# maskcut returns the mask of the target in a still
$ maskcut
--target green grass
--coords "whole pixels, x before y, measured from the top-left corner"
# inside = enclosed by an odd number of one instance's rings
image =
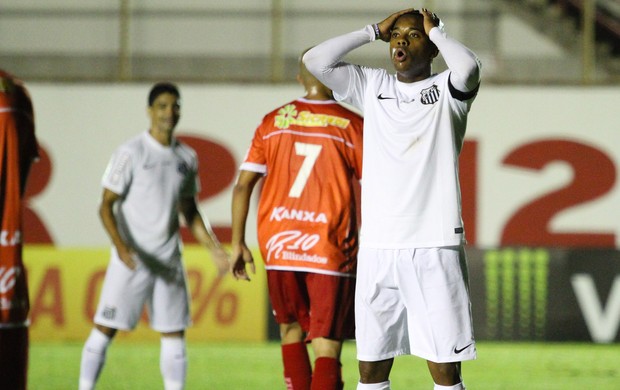
[[[605,390],[620,389],[620,346],[579,343],[500,343],[478,342],[478,360],[463,363],[464,380],[469,390],[549,390],[588,389]],[[190,342],[188,346],[189,366],[186,390],[251,389],[284,390],[279,344],[275,343],[256,344],[238,343],[212,343],[204,344]],[[142,389],[163,389],[159,370],[159,343],[135,343],[116,340],[108,352],[108,358],[98,385],[97,390]],[[33,343],[30,351],[29,388],[33,390],[60,390],[77,388],[82,343]],[[410,356],[396,358],[391,377],[393,389],[432,389],[432,384],[424,360]],[[355,359],[355,344],[345,344],[342,358],[345,390],[355,390],[357,379],[357,363]]]

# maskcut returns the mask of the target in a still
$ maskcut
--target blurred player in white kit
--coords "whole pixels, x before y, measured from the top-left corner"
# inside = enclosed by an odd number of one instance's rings
[[[95,326],[83,347],[79,385],[80,390],[93,389],[105,362],[106,350],[118,330],[133,330],[138,322],[145,306],[148,312],[151,328],[161,333],[160,368],[166,390],[184,389],[187,369],[186,342],[183,334],[190,323],[190,305],[185,271],[182,260],[179,213],[199,243],[209,249],[220,276],[229,271],[229,258],[198,209],[196,198],[199,189],[197,156],[195,151],[175,138],[173,132],[180,118],[180,95],[177,87],[170,83],[157,83],[151,89],[148,99],[148,112],[151,122],[150,129],[123,143],[113,154],[102,179],[103,193],[99,211],[102,223],[112,242],[111,256],[94,320]]]

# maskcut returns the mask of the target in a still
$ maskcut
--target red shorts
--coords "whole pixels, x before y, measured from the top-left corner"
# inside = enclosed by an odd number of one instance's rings
[[[355,278],[334,276],[315,273],[267,270],[267,280],[270,299],[276,322],[280,324],[298,322],[306,333],[306,341],[310,342],[313,338],[322,337],[335,340],[355,339],[354,301],[355,291]]]

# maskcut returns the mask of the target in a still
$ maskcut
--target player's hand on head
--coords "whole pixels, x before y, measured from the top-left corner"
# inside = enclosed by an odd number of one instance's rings
[[[394,24],[398,18],[404,14],[409,13],[415,10],[415,8],[410,8],[403,10],[399,11],[389,16],[385,19],[377,24],[379,31],[379,35],[380,33],[379,39],[380,39],[386,42],[390,42],[391,31]]]
[[[241,246],[235,247],[234,246],[233,251],[231,258],[232,262],[232,272],[235,279],[240,280],[244,280],[251,281],[246,266],[248,267],[253,275],[256,272],[252,252],[244,245]]]
[[[429,34],[432,28],[440,26],[440,20],[436,14],[432,12],[425,8],[422,8],[421,13],[423,15],[424,19],[424,28],[427,35]]]

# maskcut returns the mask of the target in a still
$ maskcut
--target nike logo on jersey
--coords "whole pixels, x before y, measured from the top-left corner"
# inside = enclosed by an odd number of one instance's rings
[[[459,349],[456,347],[454,348],[454,352],[455,354],[459,354],[472,345],[474,344],[472,343],[469,344],[464,347],[460,349]]]
[[[384,96],[383,95],[381,92],[377,97],[378,100],[393,100],[397,99],[396,97],[392,97]],[[405,103],[407,104],[412,103],[416,100],[415,99],[412,99],[408,100],[400,100],[401,103]]]

